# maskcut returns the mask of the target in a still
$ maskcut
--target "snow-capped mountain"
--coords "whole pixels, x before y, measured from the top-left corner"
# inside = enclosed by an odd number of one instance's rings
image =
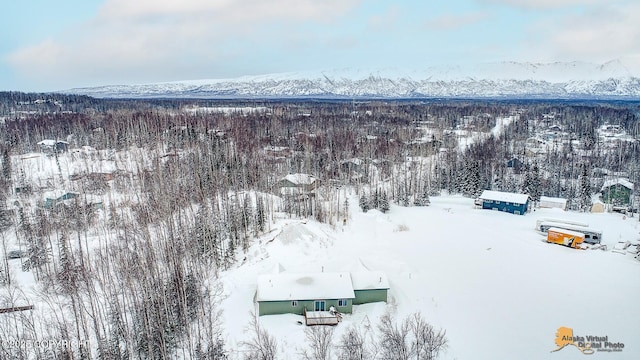
[[[334,98],[410,98],[453,97],[466,98],[521,97],[546,98],[608,98],[613,97],[640,98],[640,78],[633,74],[619,61],[613,61],[603,64],[595,64],[579,62],[562,62],[541,64],[509,62],[462,66],[431,67],[421,70],[402,70],[393,68],[375,69],[343,69],[313,72],[296,72],[242,77],[230,79],[196,80],[140,85],[114,85],[72,89],[63,92],[107,98],[235,98],[289,98],[311,97]]]

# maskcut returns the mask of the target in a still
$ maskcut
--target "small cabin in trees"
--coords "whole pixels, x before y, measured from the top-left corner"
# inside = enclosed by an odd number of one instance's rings
[[[524,165],[522,161],[515,157],[508,160],[507,160],[505,164],[507,168],[511,168],[516,174],[520,173],[523,168],[524,170]]]
[[[319,185],[320,181],[312,175],[299,173],[294,174],[289,174],[284,177],[277,182],[276,187],[278,188],[281,195],[297,195],[309,193],[316,189]]]
[[[46,139],[37,143],[41,151],[45,153],[53,153],[66,152],[68,149],[68,142],[59,140]]]
[[[356,173],[360,173],[363,169],[363,162],[361,159],[357,158],[350,158],[352,159],[347,159],[340,161],[340,167],[341,171],[346,173],[349,174]]]
[[[627,206],[631,204],[631,195],[634,189],[634,184],[625,178],[615,178],[617,179],[608,180],[604,183],[601,189],[601,193],[602,201],[606,204],[610,204],[614,206]]]
[[[529,203],[529,195],[523,194],[497,191],[485,190],[479,198],[483,209],[497,210],[500,211],[507,212],[519,215],[523,215],[528,211]]]
[[[43,206],[44,208],[48,209],[52,208],[58,204],[63,202],[69,200],[77,198],[80,194],[76,192],[66,191],[53,191],[45,193],[45,198]]]

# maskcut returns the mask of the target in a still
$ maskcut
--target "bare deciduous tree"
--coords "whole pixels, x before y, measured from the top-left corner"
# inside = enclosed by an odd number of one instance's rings
[[[327,326],[313,326],[305,329],[305,335],[311,352],[303,351],[302,355],[305,360],[329,360],[331,357],[331,349],[334,329]]]
[[[425,321],[420,313],[415,313],[404,319],[399,327],[389,312],[381,317],[378,328],[380,332],[379,338],[381,349],[381,354],[383,359],[406,360],[412,359],[421,360],[435,360],[446,349],[448,341],[443,330],[436,331],[431,324]]]
[[[259,325],[257,316],[252,312],[250,316],[251,320],[248,326],[251,336],[250,341],[242,342],[242,346],[246,349],[245,360],[274,360],[276,356],[277,346],[275,338]]]
[[[363,333],[359,328],[352,326],[342,335],[341,340],[338,346],[338,360],[365,360],[374,358],[373,353],[367,348],[367,342],[366,333]]]

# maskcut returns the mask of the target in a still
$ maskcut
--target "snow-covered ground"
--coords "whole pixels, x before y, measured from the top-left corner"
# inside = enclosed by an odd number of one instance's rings
[[[240,342],[248,340],[251,335],[246,329],[250,319],[258,274],[270,272],[278,266],[292,272],[349,271],[359,260],[371,269],[386,271],[390,282],[389,302],[354,306],[354,312],[335,328],[334,344],[350,325],[377,327],[379,316],[391,309],[399,320],[414,312],[421,312],[425,319],[438,328],[446,329],[449,346],[444,359],[583,359],[584,355],[572,345],[554,353],[556,330],[562,326],[572,328],[575,336],[608,336],[608,342],[625,344],[622,352],[595,352],[593,359],[640,359],[640,285],[640,263],[630,255],[598,250],[576,250],[543,242],[544,237],[534,230],[536,219],[544,217],[562,218],[583,222],[603,231],[603,242],[611,249],[619,240],[637,242],[640,237],[640,221],[617,214],[590,214],[567,212],[556,209],[539,209],[524,216],[473,208],[473,200],[457,196],[432,197],[432,206],[405,208],[393,206],[386,215],[374,210],[363,214],[357,207],[357,200],[353,198],[350,218],[346,224],[333,227],[311,221],[279,220],[269,234],[251,248],[242,264],[220,274],[226,296],[222,304],[226,340],[232,359],[242,358]],[[304,326],[297,323],[301,316],[293,315],[260,316],[259,323],[277,339],[279,355],[283,359],[298,359],[305,346]]]

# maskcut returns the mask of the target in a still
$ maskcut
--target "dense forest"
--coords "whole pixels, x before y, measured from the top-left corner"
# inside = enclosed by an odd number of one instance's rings
[[[219,304],[222,290],[215,280],[219,272],[241,264],[245,253],[281,216],[312,219],[332,225],[348,221],[348,199],[355,194],[363,211],[374,208],[389,212],[391,203],[400,206],[428,206],[430,197],[446,192],[475,198],[485,189],[528,193],[535,203],[541,196],[564,197],[572,210],[587,211],[606,179],[621,176],[636,184],[640,181],[640,103],[608,102],[429,100],[314,101],[310,100],[103,100],[68,95],[0,93],[0,162],[0,230],[5,254],[17,246],[24,250],[22,269],[33,272],[41,292],[39,302],[48,306],[41,319],[16,311],[0,322],[0,358],[89,359],[165,358],[226,359],[229,351],[220,335]],[[41,337],[75,339],[75,347],[47,349],[3,346],[12,339]],[[6,257],[0,269],[1,306],[12,307],[23,302],[25,296],[16,290]],[[31,154],[44,152],[54,166],[53,176],[37,177],[24,164]],[[247,341],[246,358],[259,359],[271,339],[254,323],[255,336]],[[72,201],[59,201],[48,207],[41,204],[47,192],[65,190],[79,195]],[[377,335],[381,345],[392,340],[394,325],[390,319]],[[282,181],[290,174],[304,174],[314,183],[286,184]],[[41,140],[62,141],[64,148],[43,148]],[[108,171],[94,172],[91,166],[102,161],[113,165]],[[347,338],[340,340],[346,355],[355,351]],[[418,315],[404,321],[428,327]],[[447,343],[443,334],[430,334],[443,345]],[[325,335],[309,333],[311,340]],[[413,358],[434,358],[432,354]]]

